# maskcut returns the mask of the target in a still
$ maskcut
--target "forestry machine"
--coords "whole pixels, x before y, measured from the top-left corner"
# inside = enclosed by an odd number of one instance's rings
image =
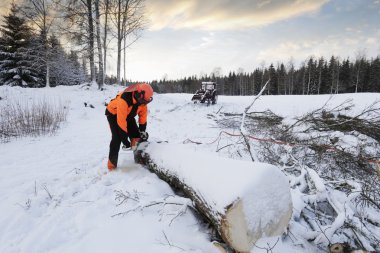
[[[201,88],[196,91],[191,100],[195,102],[193,103],[197,103],[199,101],[201,103],[206,103],[209,105],[210,103],[215,104],[217,103],[217,99],[218,97],[216,88],[217,84],[216,82],[202,82],[201,87]]]

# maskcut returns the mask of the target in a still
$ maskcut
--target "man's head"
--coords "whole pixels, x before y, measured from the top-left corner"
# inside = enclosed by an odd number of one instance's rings
[[[135,92],[134,96],[138,103],[143,104],[147,104],[153,100],[153,90],[151,86],[149,84],[145,83],[140,83],[142,84],[137,84],[137,89]]]
[[[126,90],[128,92],[133,92],[134,97],[139,104],[147,104],[153,100],[153,90],[151,86],[149,84],[145,83],[140,83],[128,87]]]

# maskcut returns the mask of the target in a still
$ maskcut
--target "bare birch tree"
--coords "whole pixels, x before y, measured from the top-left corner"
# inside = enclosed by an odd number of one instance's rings
[[[291,95],[293,94],[294,80],[294,74],[295,70],[294,65],[294,59],[291,57],[288,62],[287,64],[288,80],[288,94]]]
[[[356,54],[356,63],[355,84],[355,93],[359,92],[358,91],[360,76],[362,69],[361,71],[362,65],[363,63],[366,58],[366,51],[364,48],[363,50],[359,50]]]
[[[116,28],[115,36],[117,45],[117,79],[120,83],[121,75],[121,58],[123,50],[127,48],[137,41],[140,37],[139,32],[144,29],[144,0],[111,0],[111,19],[113,23]]]
[[[102,47],[100,30],[101,26],[100,21],[100,13],[99,8],[100,4],[100,0],[94,0],[95,12],[96,33],[97,48],[98,54],[98,71],[99,69],[98,78],[98,84],[99,90],[104,84],[103,63],[103,56]]]
[[[93,0],[86,0],[86,2],[82,1],[82,3],[86,3],[87,11],[86,16],[87,14],[88,22],[88,31],[89,35],[88,37],[89,51],[90,65],[91,81],[92,83],[96,83],[95,63],[94,50],[94,42],[95,44],[94,36],[93,13],[92,6]]]
[[[336,92],[334,93],[339,94],[339,87],[340,89],[339,85],[340,81],[339,83],[340,77],[340,65],[339,58],[337,58],[336,69]]]
[[[104,59],[103,64],[104,66],[103,70],[103,74],[102,78],[101,83],[104,84],[107,71],[107,55],[108,43],[107,39],[108,31],[108,24],[109,14],[110,0],[105,0],[104,5],[104,12],[105,16],[104,21],[104,28],[103,43]]]
[[[59,0],[58,5],[63,13],[64,22],[61,28],[70,38],[73,41],[77,44],[84,47],[88,54],[83,57],[89,57],[90,67],[90,79],[92,83],[96,83],[95,62],[95,58],[94,54],[95,46],[94,18],[94,0]]]
[[[46,72],[45,77],[46,87],[50,87],[50,59],[49,61],[50,53],[50,49],[48,45],[48,38],[50,30],[54,19],[52,15],[52,0],[23,0],[20,10],[27,19],[31,24],[31,27],[35,29],[38,33],[40,37],[41,48],[39,49],[42,51],[39,60],[43,62]]]

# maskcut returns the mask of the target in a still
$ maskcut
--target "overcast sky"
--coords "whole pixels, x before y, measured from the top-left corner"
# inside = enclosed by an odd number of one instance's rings
[[[236,71],[241,68],[248,73],[261,66],[280,61],[286,63],[292,56],[297,66],[309,56],[323,56],[329,58],[333,54],[342,58],[354,59],[357,52],[365,49],[368,58],[380,55],[380,0],[146,0],[146,17],[149,21],[149,27],[142,33],[142,37],[127,51],[127,78],[132,80],[149,81],[156,79],[160,79],[166,75],[170,80],[205,73],[210,74],[215,68],[220,67],[223,74],[227,74],[231,71]],[[110,56],[108,73],[116,73],[116,56]],[[4,0],[0,0],[0,7]]]
[[[310,56],[322,56],[329,57],[333,54],[344,58],[349,57],[354,60],[357,51],[365,49],[368,57],[380,56],[380,0],[197,0],[146,0],[147,16],[150,20],[150,28],[143,33],[143,37],[131,48],[127,55],[127,77],[134,79],[144,80],[161,79],[165,74],[170,78],[177,78],[204,73],[210,74],[216,66],[221,68],[223,74],[242,68],[246,71],[252,71],[263,64],[268,65],[279,61],[286,62],[293,56],[296,65]]]

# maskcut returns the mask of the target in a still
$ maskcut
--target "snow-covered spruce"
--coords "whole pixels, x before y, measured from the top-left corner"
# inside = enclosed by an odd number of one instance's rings
[[[217,156],[213,153],[197,152],[187,149],[180,145],[161,143],[141,143],[135,154],[135,160],[148,166],[148,168],[173,187],[181,191],[192,200],[196,209],[215,227],[222,238],[230,247],[239,252],[249,252],[253,247],[258,239],[269,236],[280,235],[285,231],[292,214],[292,205],[288,180],[277,167],[269,164],[259,163],[229,159]]]

